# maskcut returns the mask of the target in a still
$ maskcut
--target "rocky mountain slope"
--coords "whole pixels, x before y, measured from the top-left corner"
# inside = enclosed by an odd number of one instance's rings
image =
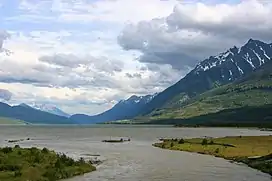
[[[272,61],[272,44],[270,44],[257,40],[250,39],[245,45],[239,48],[235,47],[231,48],[228,50],[215,56],[212,56],[199,63],[196,67],[183,78],[175,84],[167,89],[160,93],[142,109],[141,115],[147,115],[153,111],[157,111],[163,108],[181,107],[188,100],[208,90],[230,83],[236,80],[241,77],[248,75],[256,69],[268,62]]]
[[[211,122],[218,124],[223,122],[228,123],[260,123],[264,124],[270,122],[272,126],[272,113],[271,109],[272,103],[272,62],[267,62],[248,75],[241,77],[232,83],[210,90],[185,101],[181,107],[170,107],[155,111],[149,114],[145,119],[154,123],[167,123],[176,124],[180,123],[193,124],[199,123],[206,124]]]

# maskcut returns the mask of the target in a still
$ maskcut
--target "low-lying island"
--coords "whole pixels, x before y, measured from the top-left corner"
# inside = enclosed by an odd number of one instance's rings
[[[48,150],[47,148],[39,149],[34,147],[30,148],[21,148],[18,144],[14,147],[8,147],[0,148],[0,181],[20,181],[24,180],[39,181],[54,181],[69,178],[91,172],[96,170],[91,161],[86,161],[82,158],[79,160],[74,160],[68,157],[64,154],[58,154],[53,151]]]
[[[235,137],[211,138],[176,139],[160,139],[161,142],[153,144],[153,146],[165,149],[193,152],[201,154],[206,154],[231,160],[244,163],[251,167],[272,175],[272,136],[239,136]]]

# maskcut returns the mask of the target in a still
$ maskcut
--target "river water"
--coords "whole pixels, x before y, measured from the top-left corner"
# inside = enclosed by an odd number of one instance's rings
[[[259,131],[252,129],[208,128],[179,128],[156,126],[110,126],[105,125],[101,126],[0,126],[0,144],[1,146],[18,144],[23,147],[37,146],[38,147],[47,147],[56,151],[65,153],[74,158],[83,157],[87,159],[95,155],[104,162],[98,166],[98,170],[89,174],[67,180],[68,181],[271,181],[271,177],[268,175],[247,167],[246,165],[231,163],[223,159],[217,158],[211,156],[175,151],[164,150],[152,147],[152,143],[156,142],[161,137],[173,138],[180,137],[185,138],[209,136],[214,137],[241,135],[265,135],[272,134],[272,132]],[[117,137],[127,137],[131,138],[131,142],[115,144],[107,143],[102,143],[101,140]],[[19,143],[8,143],[4,140],[17,139],[22,138],[29,138],[32,140],[26,140]]]

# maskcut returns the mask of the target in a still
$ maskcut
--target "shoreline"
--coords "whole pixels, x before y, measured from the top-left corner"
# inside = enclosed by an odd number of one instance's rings
[[[152,146],[160,148],[169,150],[189,152],[198,154],[214,156],[215,157],[224,159],[231,162],[240,163],[244,164],[251,168],[255,169],[268,174],[272,176],[272,136],[237,136],[239,137],[232,136],[234,137],[212,138],[203,138],[181,139],[160,139],[161,142],[152,144]],[[262,149],[253,148],[256,146],[255,144],[256,140],[258,142],[263,139],[265,140],[258,145]],[[249,141],[255,139],[258,139],[251,142]],[[266,143],[267,147],[264,146]]]
[[[81,176],[85,174],[90,173],[96,170],[96,166],[101,163],[100,161],[92,160],[86,160],[81,157],[79,160],[72,159],[63,153],[58,153],[52,150],[46,148],[40,149],[35,147],[27,148],[21,148],[18,144],[13,147],[0,147],[0,153],[2,164],[0,167],[0,180],[3,181],[33,180],[58,180],[69,179],[77,176]]]

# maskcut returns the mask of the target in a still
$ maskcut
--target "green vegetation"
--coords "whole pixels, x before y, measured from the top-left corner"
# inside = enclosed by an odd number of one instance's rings
[[[63,154],[58,154],[45,148],[41,150],[35,147],[31,148],[21,148],[18,144],[14,148],[8,147],[0,148],[0,181],[25,181],[29,180],[34,181],[54,181],[68,178],[90,172],[96,169],[90,162],[83,161],[85,160],[81,158],[80,160],[76,161],[70,158]]]
[[[136,118],[131,122],[140,122],[138,123],[151,122],[157,124],[163,123],[164,124],[179,124],[190,120],[191,123],[198,122],[200,117],[204,122],[204,115],[206,120],[209,120],[210,115],[217,119],[212,120],[218,123],[222,121],[232,121],[236,123],[241,120],[219,120],[222,118],[214,115],[220,112],[220,116],[227,115],[233,110],[238,113],[236,118],[246,116],[247,112],[249,109],[262,108],[271,107],[272,103],[272,64],[267,64],[266,66],[259,69],[247,76],[243,77],[232,83],[219,87],[215,86],[216,88],[190,98],[186,94],[182,93],[171,100],[162,109],[158,109],[146,116]],[[257,118],[253,122],[258,123],[259,120],[265,118],[258,115],[261,110],[259,109],[253,117]],[[266,114],[263,116],[270,117],[272,120],[272,114]],[[252,121],[247,122],[252,123]]]
[[[239,136],[237,137],[211,138],[204,138],[184,139],[186,140],[180,139],[164,139],[163,142],[154,144],[155,147],[159,147],[165,149],[177,150],[181,151],[194,152],[202,154],[215,155],[213,156],[221,157],[227,159],[241,162],[245,163],[251,167],[258,169],[266,173],[272,174],[272,136]]]
[[[20,120],[8,118],[2,117],[0,117],[0,125],[3,124],[13,124],[11,125],[16,124],[25,124],[25,122]]]

